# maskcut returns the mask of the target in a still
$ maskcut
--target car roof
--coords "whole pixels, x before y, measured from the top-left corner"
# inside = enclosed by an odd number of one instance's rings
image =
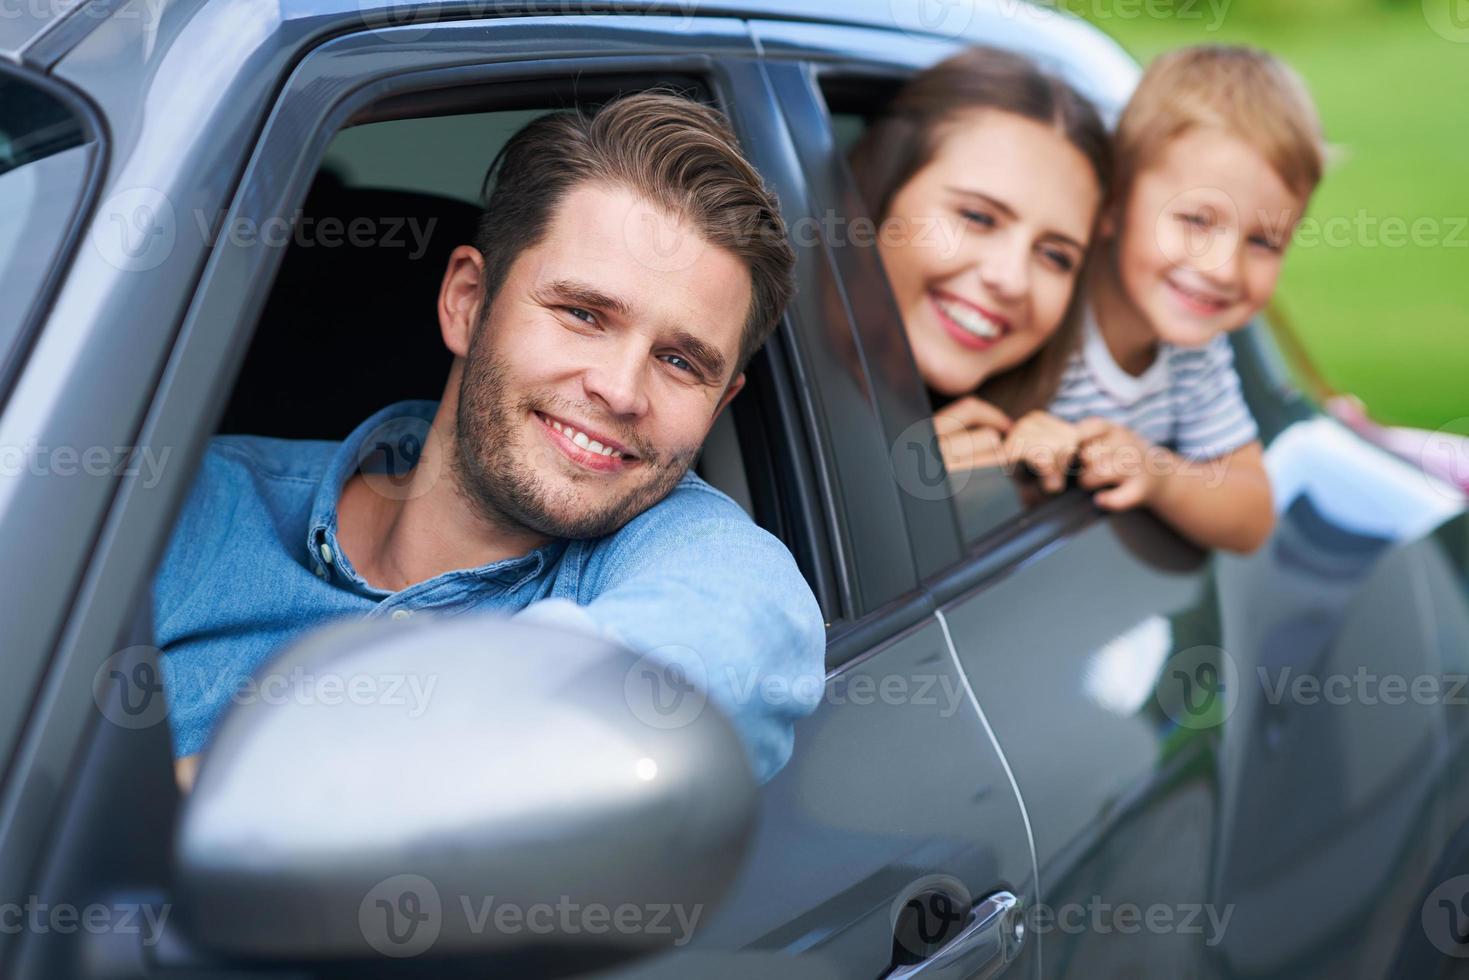
[[[1110,116],[1134,86],[1138,70],[1130,57],[1105,34],[1073,15],[1029,0],[442,0],[426,3],[420,0],[253,0],[248,5],[277,32],[285,33],[348,14],[364,26],[546,14],[659,15],[850,26],[879,30],[944,44],[993,44],[1026,52],[1060,70],[1086,90]],[[106,18],[88,4],[27,4],[21,17],[0,20],[0,56],[48,69]],[[234,8],[233,17],[240,14],[238,0],[132,0],[112,8],[109,17],[160,18],[182,18]]]

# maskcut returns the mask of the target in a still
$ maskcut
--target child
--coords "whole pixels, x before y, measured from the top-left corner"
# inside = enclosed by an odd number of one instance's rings
[[[1120,120],[1116,137],[1116,184],[1101,226],[1101,246],[1087,273],[1082,344],[1069,363],[1049,413],[1035,412],[1012,424],[1004,442],[1008,458],[1025,460],[1048,491],[1060,491],[1073,460],[1079,464],[1081,485],[1108,511],[1144,506],[1200,545],[1250,553],[1264,542],[1274,525],[1273,507],[1256,426],[1244,403],[1227,336],[1258,314],[1274,292],[1285,250],[1324,168],[1319,119],[1302,82],[1272,55],[1243,47],[1201,46],[1168,53],[1150,65]]]

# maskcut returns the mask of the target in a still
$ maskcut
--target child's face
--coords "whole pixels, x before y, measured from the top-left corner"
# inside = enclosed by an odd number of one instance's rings
[[[1159,341],[1197,348],[1221,333],[1241,327],[1263,308],[1275,290],[1285,250],[1306,202],[1284,183],[1262,156],[1244,141],[1218,130],[1197,127],[1168,142],[1162,153],[1135,178],[1118,225],[1115,258],[1124,292],[1151,325]]]
[[[1100,202],[1098,179],[1087,158],[1054,128],[1011,113],[981,110],[952,124],[937,146],[933,159],[897,191],[890,205],[877,242],[920,374],[928,385],[947,396],[973,391],[983,380],[1028,360],[1057,329],[1068,305]]]

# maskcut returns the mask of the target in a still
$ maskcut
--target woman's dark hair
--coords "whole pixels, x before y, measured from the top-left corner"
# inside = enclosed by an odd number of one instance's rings
[[[883,221],[898,190],[933,159],[944,126],[974,110],[999,110],[1055,127],[1091,164],[1104,195],[1112,183],[1111,139],[1094,106],[1061,78],[1046,71],[1026,56],[995,48],[972,46],[919,73],[906,83],[850,151],[849,159],[859,190],[876,220]],[[1076,346],[1080,332],[1079,288],[1057,332],[1030,360],[980,384],[978,394],[1014,417],[1047,405],[1057,389],[1067,359]]]

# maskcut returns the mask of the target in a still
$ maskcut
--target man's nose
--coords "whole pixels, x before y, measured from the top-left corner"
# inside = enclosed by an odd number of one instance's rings
[[[603,350],[605,355],[587,367],[583,373],[584,390],[589,398],[602,404],[612,416],[638,418],[648,410],[647,368],[652,355],[645,346],[633,343],[619,345],[615,350]]]

